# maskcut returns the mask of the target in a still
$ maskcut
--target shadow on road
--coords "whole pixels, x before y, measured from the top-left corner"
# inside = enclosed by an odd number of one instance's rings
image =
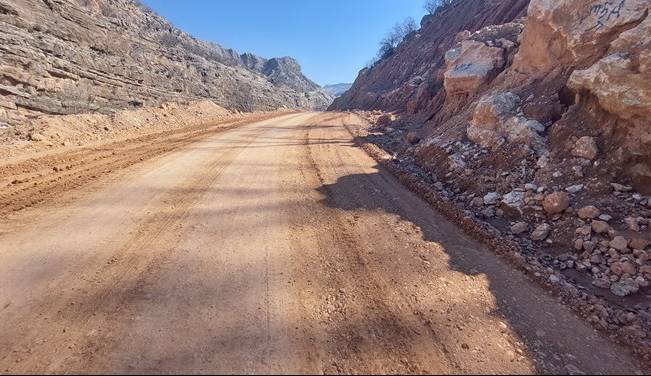
[[[485,309],[494,317],[506,323],[523,343],[534,361],[538,373],[566,373],[576,365],[586,372],[618,372],[608,367],[619,363],[612,352],[604,351],[603,346],[613,346],[543,290],[532,283],[523,275],[501,260],[483,245],[472,240],[458,228],[435,211],[380,167],[376,166],[378,173],[356,174],[340,177],[334,184],[324,184],[318,190],[324,197],[322,204],[358,217],[397,216],[393,228],[379,228],[375,239],[356,239],[365,247],[350,247],[349,252],[362,252],[355,256],[363,259],[369,270],[376,268],[390,274],[385,277],[393,280],[387,284],[397,287],[430,285],[430,295],[444,290],[455,291],[459,296],[447,294],[440,297],[439,308],[447,307],[461,317],[460,325],[466,329],[473,328],[477,313],[472,301],[478,292],[473,280],[484,279],[491,296]],[[402,272],[410,268],[401,266],[416,254],[414,247],[424,247],[426,252],[418,254],[434,268],[421,269],[423,274],[411,275]],[[422,242],[408,243],[409,236],[398,235],[393,242],[382,231],[400,233],[401,228],[415,228],[412,234],[422,237]],[[445,323],[429,323],[435,340],[451,341],[444,346],[459,346],[455,339],[435,336]],[[371,219],[363,223],[364,231],[371,231],[380,221]],[[491,341],[470,344],[471,351],[478,350]],[[380,273],[370,273],[370,278],[384,278]],[[442,280],[447,286],[440,286]],[[437,297],[429,297],[431,302]]]

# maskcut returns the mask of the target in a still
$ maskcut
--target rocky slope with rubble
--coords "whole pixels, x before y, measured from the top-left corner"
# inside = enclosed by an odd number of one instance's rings
[[[332,97],[303,75],[297,62],[289,57],[265,59],[252,54],[243,54],[198,40],[174,27],[166,20],[133,0],[0,0],[0,127],[19,124],[28,119],[44,115],[64,115],[92,112],[111,113],[119,109],[158,105],[162,103],[208,99],[229,110],[250,111],[284,108],[303,109],[325,108],[331,101]]]
[[[490,233],[517,243],[526,268],[560,292],[591,322],[648,355],[651,318],[649,299],[651,236],[651,131],[648,120],[651,113],[651,22],[649,1],[532,0],[520,19],[519,7],[527,5],[514,0],[480,2],[460,0],[453,6],[423,20],[423,28],[403,42],[394,55],[370,69],[363,70],[351,90],[334,104],[332,108],[365,110],[372,124],[361,140],[379,145],[393,157],[392,163],[418,177],[466,217],[495,231]],[[476,19],[485,11],[502,9],[502,22],[482,26]],[[454,22],[448,33],[438,26]]]

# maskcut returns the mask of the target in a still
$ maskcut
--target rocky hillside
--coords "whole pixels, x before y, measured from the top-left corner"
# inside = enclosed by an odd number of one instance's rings
[[[366,141],[379,145],[393,156],[392,163],[416,175],[467,218],[486,227],[493,237],[518,243],[520,251],[514,255],[526,268],[574,302],[590,321],[651,356],[651,289],[651,122],[651,3],[647,0],[530,0],[459,0],[452,6],[424,19],[420,30],[406,38],[393,55],[362,71],[350,91],[334,102],[332,109],[382,110],[365,113],[374,122]]]
[[[439,11],[436,17],[428,16],[424,17],[419,31],[408,36],[392,55],[376,63],[373,67],[361,70],[351,89],[344,95],[336,100],[331,108],[336,110],[357,109],[375,109],[393,111],[426,112],[434,113],[437,103],[430,103],[442,87],[442,80],[438,75],[445,62],[444,58],[446,51],[453,47],[457,33],[467,30],[475,31],[489,25],[500,24],[511,21],[525,14],[529,0],[462,0],[453,7]]]
[[[332,101],[331,97],[303,75],[297,62],[290,58],[264,59],[251,54],[242,55],[214,44],[200,41],[172,26],[168,21],[131,0],[0,0],[0,124],[14,124],[42,114],[70,114],[88,112],[110,113],[118,109],[171,102],[209,99],[228,109],[245,111],[287,108],[324,108]]]

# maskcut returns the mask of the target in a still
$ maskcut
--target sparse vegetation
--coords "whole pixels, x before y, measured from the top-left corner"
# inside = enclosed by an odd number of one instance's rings
[[[380,43],[380,47],[377,58],[382,59],[392,55],[395,50],[405,38],[418,29],[418,26],[413,18],[409,17],[401,23],[396,23],[387,35]]]

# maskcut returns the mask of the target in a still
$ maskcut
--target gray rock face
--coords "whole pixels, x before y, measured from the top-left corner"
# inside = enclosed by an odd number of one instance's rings
[[[348,83],[341,83],[339,84],[327,85],[322,88],[332,96],[336,98],[346,93],[352,86],[352,84]]]
[[[310,92],[320,90],[320,87],[315,83],[305,77],[302,72],[299,63],[294,59],[290,57],[283,57],[281,58],[273,58],[265,62],[263,68],[260,72],[264,74],[273,84],[280,86],[285,86],[300,92]]]
[[[70,114],[96,111],[109,113],[119,109],[203,99],[210,99],[227,109],[247,111],[285,108],[325,108],[333,99],[315,84],[303,76],[297,63],[289,58],[267,60],[251,54],[240,54],[212,43],[200,41],[172,26],[168,21],[130,0],[0,0],[0,122],[14,124],[42,114]]]

